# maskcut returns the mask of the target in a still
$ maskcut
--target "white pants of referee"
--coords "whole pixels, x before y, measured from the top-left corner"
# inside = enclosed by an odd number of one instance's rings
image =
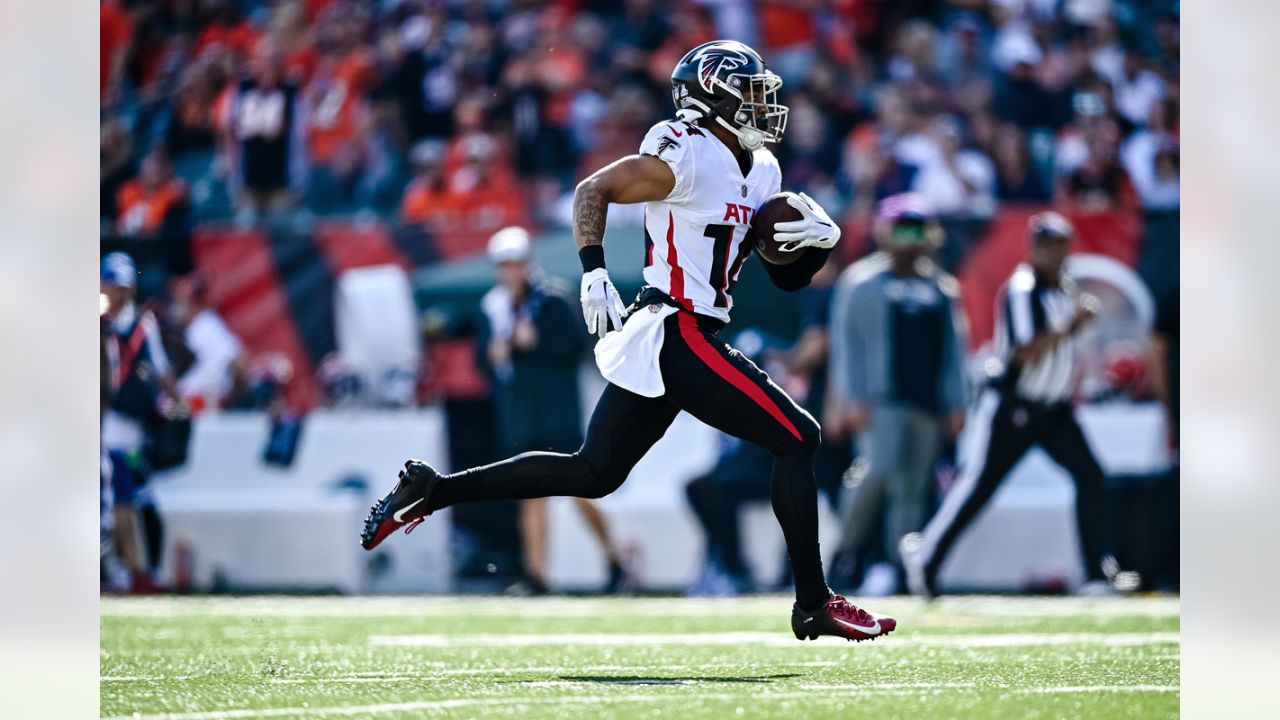
[[[1068,402],[1048,404],[1026,401],[1013,396],[1002,397],[993,390],[987,390],[980,402],[977,423],[986,423],[990,431],[985,446],[971,466],[964,468],[962,476],[923,531],[920,556],[928,583],[934,585],[939,571],[954,543],[987,504],[1005,477],[1031,448],[1038,446],[1069,473],[1076,486],[1076,517],[1086,580],[1103,579],[1103,498],[1105,479]]]

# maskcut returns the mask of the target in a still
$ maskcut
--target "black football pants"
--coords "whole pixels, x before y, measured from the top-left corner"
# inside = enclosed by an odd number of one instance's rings
[[[658,398],[644,397],[609,383],[591,416],[584,445],[574,454],[528,452],[503,461],[449,475],[440,481],[429,503],[430,511],[467,501],[565,496],[600,498],[619,488],[633,467],[662,436],[681,409],[716,429],[765,448],[773,455],[771,503],[783,531],[796,583],[797,600],[803,608],[814,609],[829,597],[819,553],[817,499],[813,456],[820,442],[820,426],[748,358],[714,338],[719,323],[682,310],[666,318],[659,364],[666,392]]]
[[[1077,492],[1075,510],[1082,558],[1087,580],[1103,579],[1102,562],[1104,552],[1103,501],[1105,478],[1068,403],[1047,405],[1027,402],[1014,398],[1001,398],[990,421],[990,435],[980,468],[968,469],[924,531],[921,553],[925,574],[931,581],[935,579],[954,543],[987,504],[1003,480],[1028,450],[1037,445],[1072,476]]]

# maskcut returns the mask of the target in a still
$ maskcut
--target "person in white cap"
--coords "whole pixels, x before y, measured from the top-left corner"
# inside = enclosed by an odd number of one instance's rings
[[[577,379],[578,366],[588,344],[565,293],[537,274],[531,262],[532,250],[529,233],[521,227],[508,227],[494,234],[488,242],[488,257],[496,267],[498,282],[483,298],[482,363],[493,379],[499,449],[505,455],[531,451],[572,452],[582,445],[581,403]],[[543,594],[548,592],[547,565],[549,526],[547,498],[522,499],[519,514],[525,578],[512,589],[522,593]],[[605,591],[618,592],[629,582],[601,511],[587,498],[573,498],[576,506],[597,538],[610,566]]]

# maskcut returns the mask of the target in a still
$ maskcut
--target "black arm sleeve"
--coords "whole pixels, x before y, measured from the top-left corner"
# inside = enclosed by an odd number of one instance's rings
[[[812,278],[825,264],[833,248],[806,248],[800,259],[787,265],[781,266],[774,265],[761,258],[762,263],[772,282],[776,287],[788,292],[794,292],[807,286]]]

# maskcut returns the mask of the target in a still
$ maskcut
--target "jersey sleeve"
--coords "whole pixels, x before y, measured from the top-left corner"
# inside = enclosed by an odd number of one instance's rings
[[[652,155],[666,162],[670,167],[675,177],[675,185],[664,201],[676,203],[688,200],[691,195],[694,183],[695,153],[691,152],[689,145],[700,138],[692,137],[683,123],[677,122],[663,122],[651,127],[640,146],[640,154]]]

